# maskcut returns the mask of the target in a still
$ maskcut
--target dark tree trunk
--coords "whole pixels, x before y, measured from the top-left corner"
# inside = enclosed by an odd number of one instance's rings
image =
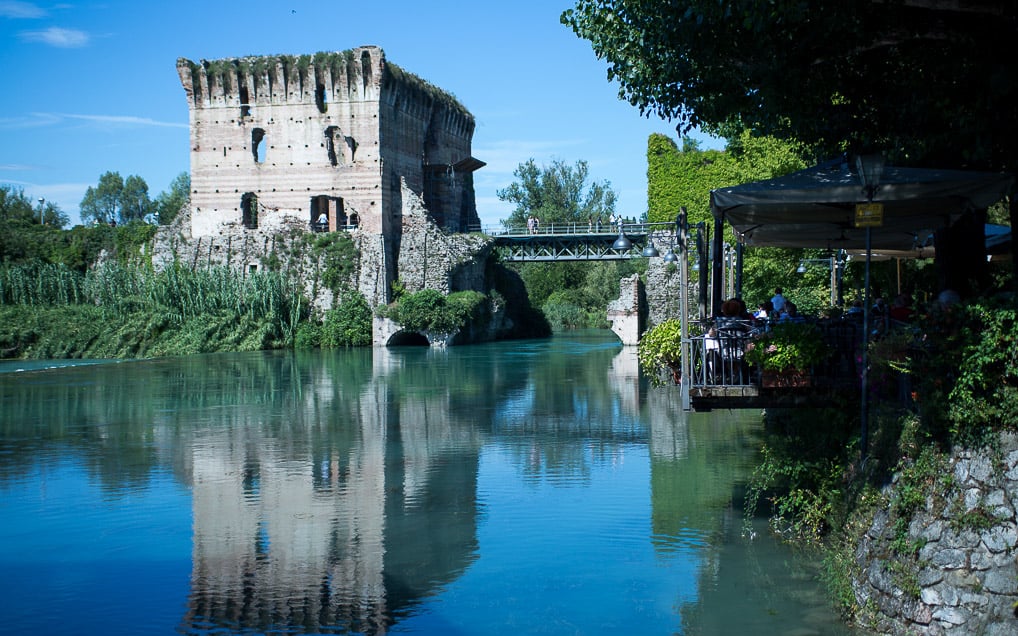
[[[1011,251],[1012,273],[1012,287],[1013,291],[1018,292],[1018,253],[1015,249],[1014,230],[1018,225],[1018,206],[1015,202],[1015,190],[1013,187],[1011,193],[1007,198],[1009,210],[1011,233]]]
[[[967,213],[951,226],[936,232],[936,263],[941,290],[948,289],[956,291],[963,298],[973,297],[987,289],[989,285],[989,272],[986,259],[985,238],[985,224],[986,214],[984,210],[976,212]]]

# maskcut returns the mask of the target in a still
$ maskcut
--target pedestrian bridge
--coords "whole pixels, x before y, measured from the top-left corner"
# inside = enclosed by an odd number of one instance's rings
[[[624,223],[620,225],[577,223],[549,224],[541,226],[532,232],[525,227],[515,228],[496,227],[476,229],[493,238],[503,262],[551,262],[620,260],[661,255],[648,240],[651,235],[674,236],[675,222],[659,223]]]

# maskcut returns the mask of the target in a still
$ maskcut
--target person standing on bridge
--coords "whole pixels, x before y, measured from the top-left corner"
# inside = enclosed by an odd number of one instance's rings
[[[527,228],[528,234],[534,234],[534,228],[535,222],[534,224],[535,219],[533,215],[529,215],[527,219]]]

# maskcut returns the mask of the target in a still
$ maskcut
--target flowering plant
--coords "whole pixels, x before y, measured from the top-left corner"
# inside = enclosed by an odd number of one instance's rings
[[[825,359],[830,352],[818,328],[812,324],[787,322],[774,324],[769,331],[763,334],[749,345],[745,354],[746,361],[765,370],[805,369]]]

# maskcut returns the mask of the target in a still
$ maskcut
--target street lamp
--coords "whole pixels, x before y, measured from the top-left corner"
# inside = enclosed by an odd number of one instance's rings
[[[841,264],[841,252],[834,254],[827,258],[808,258],[800,259],[796,273],[803,274],[808,271],[808,265],[813,264],[822,264],[830,270],[831,284],[830,303],[832,307],[837,306],[841,304],[838,292],[839,288],[840,274],[839,264]]]
[[[629,251],[632,247],[632,243],[624,234],[622,230],[620,225],[619,235],[612,245],[612,249],[618,251]]]
[[[872,248],[872,224],[866,223],[866,258],[865,265],[864,288],[863,337],[861,380],[861,430],[860,449],[862,462],[867,458],[868,431],[868,356],[870,309],[870,268]],[[858,155],[856,161],[857,171],[868,203],[872,203],[881,179],[885,163],[884,157],[880,154]]]

